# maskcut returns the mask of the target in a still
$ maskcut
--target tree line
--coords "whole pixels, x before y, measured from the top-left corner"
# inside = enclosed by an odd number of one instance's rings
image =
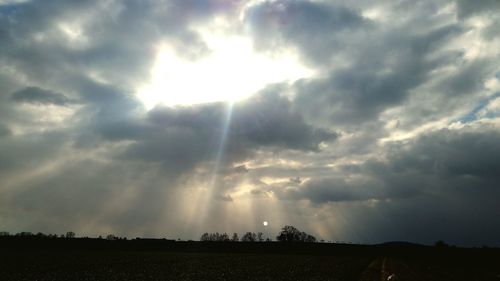
[[[231,237],[226,233],[206,233],[201,234],[200,241],[205,242],[257,242],[272,241],[270,237],[265,238],[262,232],[245,232],[240,239],[238,233],[233,233]],[[282,228],[282,229],[276,237],[276,241],[287,242],[316,242],[316,238],[309,234],[299,230],[293,226],[287,225]],[[39,232],[35,234],[31,232],[21,232],[14,234],[4,231],[0,231],[0,237],[4,237],[8,236],[15,237],[44,238],[60,238],[69,239],[76,238],[76,234],[74,232],[70,231],[64,234],[59,235],[55,234],[46,234]],[[115,240],[127,240],[127,237],[120,237],[110,234],[105,237],[99,236],[98,239]],[[90,238],[88,237],[80,237],[83,238]]]
[[[231,239],[227,233],[206,233],[201,234],[200,241],[205,242],[239,242],[237,241],[246,242],[258,242],[271,241],[271,239],[269,238],[264,239],[262,232],[255,233],[253,232],[247,232],[239,239],[238,233],[233,233]],[[307,233],[299,230],[293,226],[287,225],[282,228],[282,229],[276,237],[276,240],[282,242],[316,242],[316,238],[314,236]]]
[[[20,232],[13,234],[9,232],[5,231],[0,231],[0,237],[16,237],[37,238],[63,238],[68,239],[77,238],[75,232],[71,231],[69,231],[64,234],[46,234],[41,232],[35,233],[37,234],[30,232],[23,231],[25,232]],[[109,234],[105,237],[101,236],[97,237],[98,239],[115,240],[127,240],[127,237],[120,237],[113,234]],[[84,237],[79,237],[82,238],[90,238],[86,236]]]
[[[17,237],[35,237],[54,238],[75,238],[76,236],[75,232],[69,231],[65,234],[58,235],[56,234],[45,234],[41,232],[35,233],[37,234],[30,232],[23,231],[25,232],[20,232],[13,234],[9,232],[5,231],[0,231],[0,237],[12,236]]]

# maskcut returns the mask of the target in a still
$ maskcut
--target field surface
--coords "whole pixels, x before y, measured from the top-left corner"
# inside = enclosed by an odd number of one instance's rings
[[[25,281],[102,280],[112,281],[143,280],[182,280],[297,280],[368,281],[401,280],[416,281],[421,280],[436,281],[441,280],[466,281],[500,281],[500,255],[497,249],[486,250],[476,249],[437,249],[433,247],[411,246],[382,247],[374,246],[339,245],[317,243],[313,244],[241,243],[219,244],[215,243],[144,241],[119,243],[89,240],[55,241],[5,240],[0,242],[0,281]]]
[[[46,252],[16,253],[0,259],[2,270],[2,280],[110,280],[235,280],[357,280],[358,275],[371,261],[362,258],[319,256],[262,254],[232,254],[198,253],[135,252],[93,252],[76,252],[56,253]]]

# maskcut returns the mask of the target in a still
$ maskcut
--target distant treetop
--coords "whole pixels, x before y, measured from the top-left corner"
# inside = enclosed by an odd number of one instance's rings
[[[316,238],[313,236],[304,232],[299,231],[298,229],[293,226],[287,225],[288,226],[284,226],[279,234],[276,238],[278,241],[285,242],[316,242]]]

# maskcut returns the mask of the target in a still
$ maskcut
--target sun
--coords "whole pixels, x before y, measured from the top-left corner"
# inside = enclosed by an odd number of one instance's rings
[[[178,56],[174,50],[168,43],[162,44],[158,51],[154,64],[151,70],[151,80],[138,89],[137,96],[149,110],[157,104],[163,104],[168,106],[197,104],[222,101],[233,102],[246,98],[271,83],[286,82],[292,82],[312,75],[313,71],[300,63],[297,55],[290,51],[285,51],[272,55],[259,53],[254,50],[251,39],[243,36],[235,35],[227,35],[206,32],[201,34],[203,39],[210,50],[209,54],[200,59],[192,61]]]

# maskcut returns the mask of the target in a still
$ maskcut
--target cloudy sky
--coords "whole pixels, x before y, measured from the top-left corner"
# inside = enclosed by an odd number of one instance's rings
[[[178,0],[22,1],[2,0],[0,4],[0,230],[62,233],[71,230],[80,235],[117,235],[198,239],[201,233],[259,231],[275,235],[282,226],[291,224],[324,240],[372,243],[395,240],[432,243],[440,239],[459,245],[500,245],[500,16],[499,0],[468,1],[434,0],[327,1],[315,0]]]

